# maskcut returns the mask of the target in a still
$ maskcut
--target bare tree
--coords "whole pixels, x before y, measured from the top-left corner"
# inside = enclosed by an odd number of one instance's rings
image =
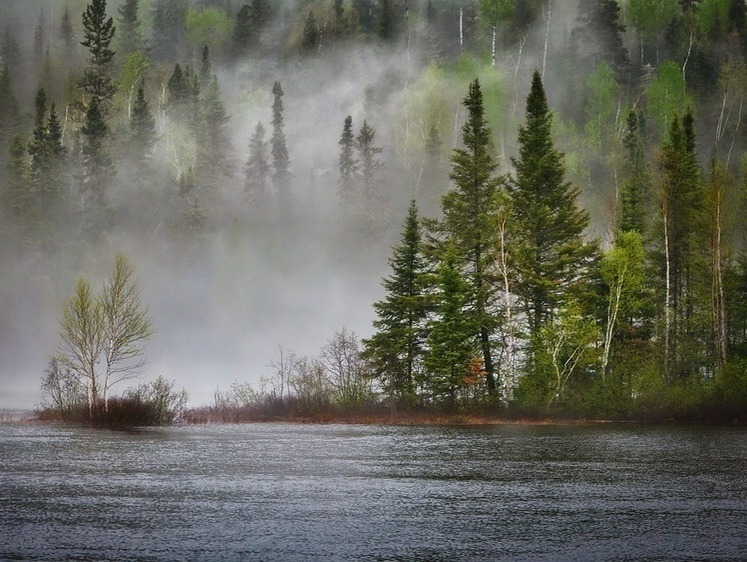
[[[321,355],[330,383],[334,389],[338,401],[343,404],[361,404],[370,398],[372,391],[371,375],[361,355],[361,344],[355,333],[342,328],[327,343],[322,350]]]

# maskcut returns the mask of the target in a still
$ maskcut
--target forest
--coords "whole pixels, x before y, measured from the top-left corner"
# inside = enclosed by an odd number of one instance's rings
[[[152,419],[236,419],[277,414],[312,417],[323,413],[428,411],[520,417],[744,422],[747,398],[747,132],[742,124],[747,83],[747,6],[743,0],[88,0],[1,2],[0,79],[0,353],[9,358],[0,377],[19,388],[40,381],[47,410],[88,412],[126,402],[158,404]],[[211,403],[187,410],[187,391],[196,380]],[[153,374],[159,377],[126,390],[121,383]],[[263,365],[246,359],[269,356]]]

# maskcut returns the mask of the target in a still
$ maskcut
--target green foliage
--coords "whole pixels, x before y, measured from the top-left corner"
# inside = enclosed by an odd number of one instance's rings
[[[672,122],[672,117],[684,108],[693,106],[692,100],[687,94],[684,79],[680,65],[673,61],[666,61],[657,68],[655,76],[646,89],[646,95],[648,99],[648,113],[660,125],[660,131],[664,132],[668,130]]]
[[[228,15],[223,12],[211,7],[205,7],[199,10],[191,8],[187,11],[185,21],[185,27],[188,40],[192,45],[200,47],[207,45],[212,51],[216,52],[221,48],[226,45],[230,37],[233,29],[233,25]]]
[[[515,241],[514,258],[519,280],[516,289],[527,313],[530,335],[536,336],[543,324],[553,316],[554,312],[568,297],[569,293],[585,274],[585,263],[593,252],[592,247],[584,242],[582,234],[589,221],[589,215],[575,206],[579,190],[566,181],[562,155],[554,147],[551,135],[552,120],[539,73],[535,72],[530,93],[527,99],[525,125],[519,129],[519,157],[512,160],[517,172],[511,183],[514,217],[519,238]]]
[[[376,331],[369,340],[363,340],[365,356],[371,363],[374,374],[383,379],[385,392],[395,401],[407,404],[415,401],[415,382],[418,378],[420,362],[422,358],[427,308],[427,297],[425,293],[425,278],[426,264],[422,253],[421,230],[416,203],[412,200],[403,229],[400,244],[393,249],[389,262],[392,273],[381,282],[387,294],[384,299],[374,303],[373,307],[377,317],[373,324]]]
[[[615,115],[618,110],[617,105],[619,93],[619,88],[612,69],[606,61],[601,61],[587,79],[587,87],[588,95],[586,105],[586,137],[593,151],[599,154],[605,153],[616,130],[610,125],[615,123]]]
[[[464,385],[470,373],[470,363],[477,350],[475,334],[476,328],[473,317],[466,313],[470,299],[470,288],[460,272],[459,255],[454,245],[449,245],[441,261],[438,276],[438,292],[435,298],[435,316],[429,323],[429,333],[426,344],[427,348],[423,361],[428,374],[425,383],[436,401],[446,400],[453,405],[456,400],[458,392]]]
[[[90,55],[88,66],[84,70],[84,74],[81,85],[85,92],[93,98],[97,98],[99,106],[110,100],[116,90],[116,86],[111,79],[111,72],[112,60],[115,54],[110,45],[115,33],[113,18],[106,16],[106,0],[92,0],[83,14],[84,39],[81,44],[89,49]]]

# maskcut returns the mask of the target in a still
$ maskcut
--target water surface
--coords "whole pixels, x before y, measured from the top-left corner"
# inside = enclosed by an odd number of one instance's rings
[[[193,426],[125,432],[24,424],[0,424],[0,559],[59,560],[593,560],[747,560],[747,431],[742,428],[591,426],[384,427],[380,426],[270,424]]]

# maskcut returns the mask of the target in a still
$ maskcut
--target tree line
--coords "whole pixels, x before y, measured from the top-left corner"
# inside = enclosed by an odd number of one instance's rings
[[[279,52],[305,78],[328,61],[347,61],[339,52],[364,43],[383,53],[405,54],[406,69],[366,89],[362,111],[329,119],[342,129],[337,146],[326,146],[330,161],[337,155],[336,181],[324,178],[339,200],[340,238],[355,232],[354,254],[369,240],[388,240],[406,201],[415,198],[390,259],[391,275],[382,281],[385,297],[374,304],[374,333],[359,344],[367,368],[392,407],[493,405],[521,411],[630,416],[650,410],[685,415],[704,409],[732,412],[744,403],[745,273],[743,107],[747,26],[743,1],[581,1],[573,16],[558,2],[498,0],[408,3],[360,1],[276,3],[154,1],[146,14],[135,0],[121,2],[116,20],[107,14],[105,0],[91,0],[77,21],[66,6],[54,26],[41,13],[29,52],[21,52],[14,29],[6,28],[0,47],[0,146],[3,160],[2,231],[12,246],[42,256],[70,250],[77,242],[98,244],[116,229],[145,225],[153,236],[191,241],[224,234],[238,221],[254,234],[267,227],[290,231],[304,214],[297,194],[306,187],[306,170],[298,169],[293,121],[285,122],[286,93],[300,85],[278,80],[264,62]],[[219,71],[247,67],[261,79],[269,116],[244,134],[245,148],[234,149]],[[39,76],[32,105],[17,102],[22,74]],[[66,52],[70,65],[54,65],[55,51]],[[452,101],[468,94],[455,112]]]

